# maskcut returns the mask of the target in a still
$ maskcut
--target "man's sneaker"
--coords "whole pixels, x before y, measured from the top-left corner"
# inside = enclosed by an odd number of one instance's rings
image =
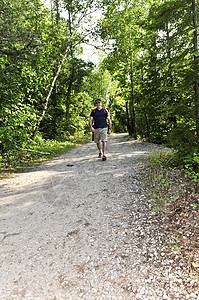
[[[101,158],[102,157],[102,153],[99,153],[99,156],[97,157]]]
[[[102,160],[105,161],[106,160],[106,156],[104,155],[103,154]]]

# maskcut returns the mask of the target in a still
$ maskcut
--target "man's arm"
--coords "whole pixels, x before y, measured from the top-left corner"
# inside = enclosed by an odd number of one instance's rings
[[[108,134],[111,134],[111,127],[112,125],[111,120],[109,116],[107,116],[108,124],[109,122],[109,127]]]
[[[93,117],[91,115],[89,121],[89,125],[90,127],[92,132],[95,132],[95,130],[92,126]]]

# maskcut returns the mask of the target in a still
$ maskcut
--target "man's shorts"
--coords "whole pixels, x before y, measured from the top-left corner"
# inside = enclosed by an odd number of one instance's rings
[[[104,142],[102,141],[107,141],[107,128],[96,128],[94,134],[94,142],[97,143],[102,142],[100,141]]]

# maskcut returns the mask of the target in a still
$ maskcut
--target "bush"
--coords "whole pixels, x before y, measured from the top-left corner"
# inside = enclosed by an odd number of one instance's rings
[[[33,130],[33,126],[36,122],[36,115],[33,108],[29,105],[22,104],[18,106],[13,106],[10,108],[5,108],[4,113],[0,118],[0,121],[2,125],[0,129],[0,153],[4,153],[18,149],[28,142],[32,134]]]

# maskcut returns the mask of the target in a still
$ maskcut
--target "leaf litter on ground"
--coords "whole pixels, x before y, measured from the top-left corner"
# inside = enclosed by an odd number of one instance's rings
[[[141,189],[145,196],[146,206],[153,211],[152,216],[147,222],[151,224],[159,236],[159,244],[156,245],[156,256],[164,258],[159,263],[159,267],[162,271],[163,277],[168,278],[165,282],[165,289],[169,291],[171,298],[176,286],[182,290],[181,299],[198,299],[199,295],[199,228],[198,224],[199,216],[199,196],[195,191],[193,182],[183,176],[182,172],[178,170],[172,170],[167,167],[159,166],[154,169],[149,165],[141,170],[142,184]],[[148,275],[150,274],[150,270],[148,270]]]

